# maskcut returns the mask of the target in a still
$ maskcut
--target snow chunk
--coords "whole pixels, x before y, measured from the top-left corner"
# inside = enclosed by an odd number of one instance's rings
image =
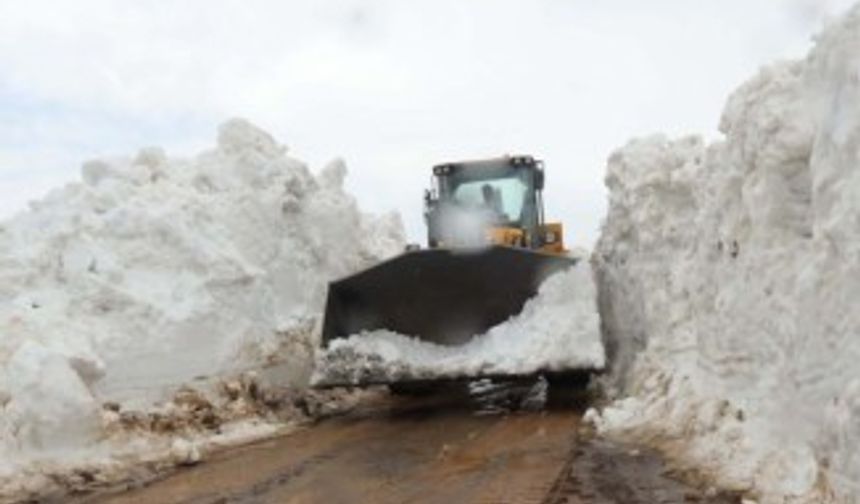
[[[9,399],[4,409],[4,421],[8,429],[14,433],[14,441],[5,435],[1,438],[7,446],[4,453],[14,457],[28,451],[48,452],[80,447],[93,442],[100,426],[97,403],[81,375],[75,370],[69,358],[31,341],[26,341],[15,352],[4,369],[6,389]]]
[[[596,305],[596,294],[590,268],[587,264],[580,263],[566,271],[555,274],[544,282],[537,296],[527,302],[521,313],[461,346],[451,347],[430,343],[384,330],[369,332],[331,341],[328,349],[319,356],[313,379],[317,384],[334,383],[384,382],[445,378],[455,378],[485,375],[525,375],[544,371],[595,370],[604,368],[605,360]]]

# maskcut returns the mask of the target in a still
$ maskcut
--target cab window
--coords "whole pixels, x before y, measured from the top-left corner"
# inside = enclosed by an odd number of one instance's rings
[[[503,178],[465,181],[457,185],[453,191],[453,199],[458,203],[466,207],[475,208],[483,208],[496,213],[502,222],[520,222],[528,190],[528,183],[520,176]]]

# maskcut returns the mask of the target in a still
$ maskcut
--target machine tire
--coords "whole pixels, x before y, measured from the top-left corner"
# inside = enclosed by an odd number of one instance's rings
[[[561,388],[582,390],[586,388],[590,381],[590,373],[583,371],[572,371],[568,372],[561,372],[545,373],[544,377],[547,383],[550,388]]]
[[[388,384],[389,392],[393,395],[407,397],[425,397],[434,394],[439,388],[438,384],[423,382],[404,382],[402,383],[394,383]]]
[[[567,372],[563,373],[548,373],[543,376],[547,383],[546,404],[550,407],[581,407],[588,403],[588,397],[589,393],[587,388],[590,381],[590,373],[586,372]]]

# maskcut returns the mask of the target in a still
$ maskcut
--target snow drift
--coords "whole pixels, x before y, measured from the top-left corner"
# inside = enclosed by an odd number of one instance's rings
[[[604,368],[605,360],[596,305],[596,293],[591,270],[583,261],[566,271],[554,274],[541,285],[538,295],[526,303],[521,313],[460,346],[451,347],[434,344],[384,330],[369,332],[331,341],[327,350],[319,356],[313,378],[316,383],[377,383],[500,375],[528,375],[543,371],[598,370]]]
[[[82,168],[82,181],[55,191],[0,227],[0,495],[22,470],[45,464],[74,463],[98,453],[109,455],[104,404],[111,404],[109,413],[162,404],[185,384],[254,372],[273,375],[280,383],[301,387],[307,382],[327,281],[362,268],[402,249],[404,241],[398,216],[375,217],[363,214],[342,187],[345,165],[335,160],[316,177],[269,135],[242,120],[232,120],[219,128],[217,147],[189,160],[168,159],[160,149],[144,149],[135,158],[87,162]]]
[[[603,433],[656,444],[685,464],[717,476],[719,483],[743,490],[765,502],[860,502],[860,337],[860,72],[860,5],[821,35],[807,59],[770,65],[736,91],[728,101],[720,126],[726,140],[709,145],[694,137],[672,141],[660,136],[633,141],[610,158],[606,183],[610,191],[610,210],[593,259],[599,281],[601,313],[609,340],[615,385],[627,396],[592,417]]]

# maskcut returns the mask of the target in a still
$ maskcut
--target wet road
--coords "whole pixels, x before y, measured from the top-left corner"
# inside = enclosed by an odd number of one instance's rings
[[[76,502],[94,504],[181,503],[185,504],[284,503],[571,503],[672,503],[695,502],[730,503],[736,500],[716,498],[708,499],[664,477],[658,458],[628,453],[620,449],[576,439],[582,410],[575,401],[548,408],[529,408],[513,410],[495,400],[477,401],[457,391],[447,391],[426,399],[383,398],[342,417],[326,420],[301,432],[219,454],[195,467],[188,468],[143,488],[82,498]]]

